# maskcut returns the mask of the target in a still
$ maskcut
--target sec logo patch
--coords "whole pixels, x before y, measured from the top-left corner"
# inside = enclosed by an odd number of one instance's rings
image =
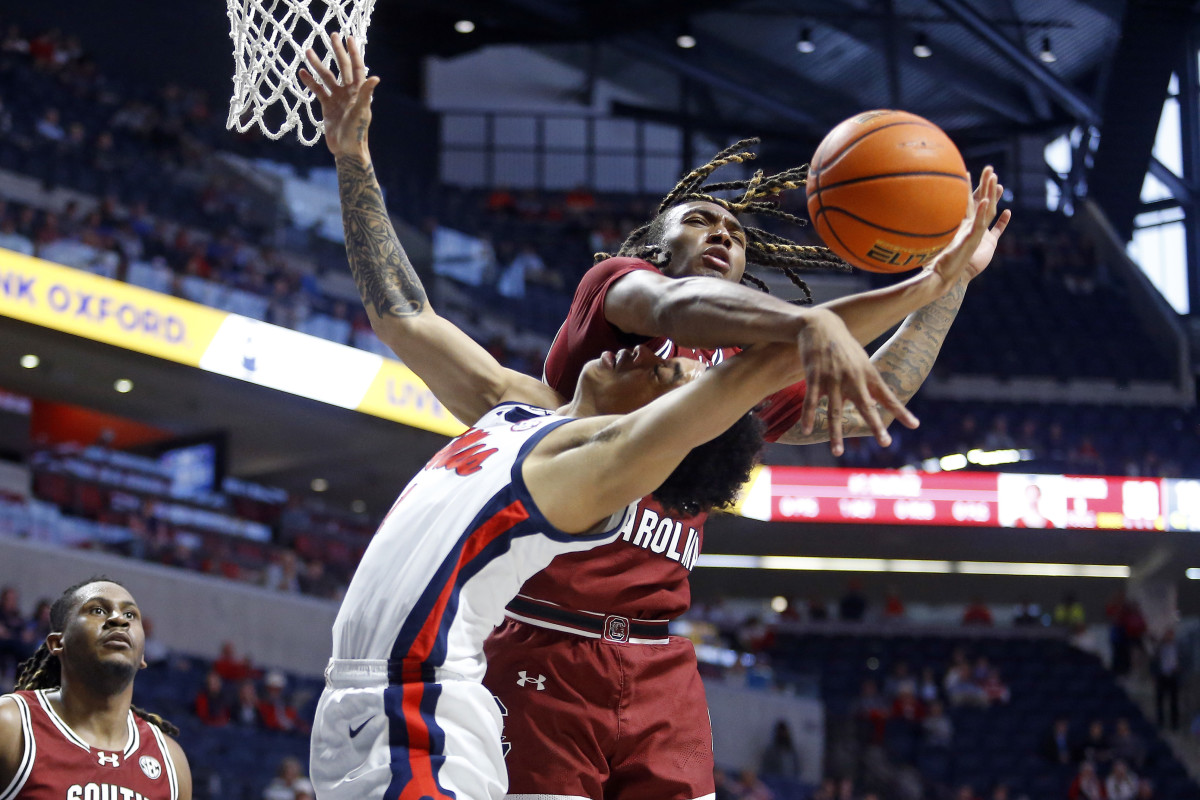
[[[147,777],[153,780],[160,777],[162,770],[160,763],[157,759],[151,756],[142,756],[139,760],[139,766]]]

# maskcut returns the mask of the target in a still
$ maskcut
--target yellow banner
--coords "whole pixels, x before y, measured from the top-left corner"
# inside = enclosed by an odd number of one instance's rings
[[[466,430],[466,426],[458,420],[435,398],[433,394],[410,369],[397,361],[385,359],[363,399],[357,407],[358,411],[449,436],[457,436]]]
[[[180,363],[196,366],[227,313],[190,302],[6,250],[0,250],[0,314],[35,324]]]

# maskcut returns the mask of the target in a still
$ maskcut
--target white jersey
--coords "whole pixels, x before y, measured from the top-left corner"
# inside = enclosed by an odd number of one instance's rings
[[[359,565],[342,604],[333,629],[333,659],[384,659],[393,665],[404,664],[404,680],[432,680],[433,671],[447,671],[467,680],[482,680],[485,670],[483,641],[504,618],[504,608],[527,579],[547,566],[556,555],[582,550],[612,541],[635,504],[614,515],[602,533],[572,536],[551,526],[533,501],[522,475],[524,457],[547,432],[572,420],[526,404],[505,403],[487,413],[471,429],[448,444],[408,484],[380,526]]]

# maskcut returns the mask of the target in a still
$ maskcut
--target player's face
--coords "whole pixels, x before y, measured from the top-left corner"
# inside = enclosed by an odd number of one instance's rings
[[[143,658],[145,641],[140,609],[128,591],[115,583],[101,581],[85,585],[77,591],[73,614],[68,617],[64,631],[48,636],[48,645],[63,663],[64,671],[77,666],[88,678],[115,679],[117,686],[132,679],[137,670],[145,666]]]
[[[607,353],[585,365],[580,378],[580,390],[587,395],[598,414],[622,414],[638,409],[660,396],[693,380],[703,372],[703,365],[696,360],[684,358],[662,359],[644,346]]]
[[[720,206],[706,201],[692,201],[667,210],[664,222],[663,244],[670,253],[670,262],[661,270],[670,277],[709,276],[739,283],[745,270],[746,233],[735,216]]]

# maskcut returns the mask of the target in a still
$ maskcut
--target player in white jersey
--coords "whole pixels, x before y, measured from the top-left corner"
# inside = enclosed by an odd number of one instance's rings
[[[561,407],[558,394],[534,378],[505,369],[449,324],[446,333],[461,338],[502,387],[500,404],[437,454],[402,492],[365,553],[335,622],[332,658],[312,734],[311,773],[319,800],[370,798],[485,800],[504,797],[507,785],[503,762],[501,709],[481,682],[486,667],[482,644],[523,582],[558,554],[612,541],[635,501],[663,485],[685,458],[702,457],[715,432],[741,426],[745,414],[767,395],[797,378],[802,366],[795,346],[766,345],[704,372],[695,360],[663,360],[645,348],[608,353],[586,365],[573,399]],[[676,502],[707,505],[732,499],[754,459],[756,448],[748,449],[715,496],[709,486]],[[738,459],[724,447],[709,455],[709,474]],[[680,486],[697,487],[690,476]],[[707,424],[694,424],[701,413]]]

